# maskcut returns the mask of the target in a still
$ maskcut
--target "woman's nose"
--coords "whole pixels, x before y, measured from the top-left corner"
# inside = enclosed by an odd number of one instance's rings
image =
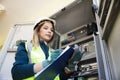
[[[47,31],[50,33],[53,31],[49,30]]]

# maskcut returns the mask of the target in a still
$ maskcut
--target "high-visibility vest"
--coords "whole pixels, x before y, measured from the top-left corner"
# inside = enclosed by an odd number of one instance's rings
[[[33,44],[29,43],[25,43],[25,47],[27,52],[28,52],[28,56],[30,59],[30,63],[39,63],[41,60],[41,62],[45,60],[46,58],[44,53],[41,47],[39,46],[35,48],[34,46],[30,46]],[[33,75],[32,77],[24,79],[25,80],[34,80],[35,78]],[[49,52],[49,56],[50,56],[53,50],[53,49],[50,48],[48,54]],[[55,76],[57,77],[53,80],[60,80],[59,77],[60,76]],[[27,49],[30,47],[31,47],[31,50]],[[29,44],[29,45],[28,46],[28,44]],[[30,52],[29,53],[29,51],[30,51]],[[29,54],[30,54],[30,55],[29,56]]]

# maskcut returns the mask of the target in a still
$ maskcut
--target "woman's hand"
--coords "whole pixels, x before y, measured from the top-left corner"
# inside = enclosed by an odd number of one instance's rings
[[[45,60],[41,63],[43,63],[43,67],[46,67],[47,66],[56,60],[58,56],[62,53],[63,50],[59,49],[55,50],[54,50],[48,58],[48,59]]]
[[[65,68],[65,73],[69,74],[70,72],[70,74],[74,71],[76,63],[75,65],[75,62],[79,62],[81,60],[83,53],[79,50],[79,46],[77,45],[75,45],[74,48],[74,52],[71,58],[69,59],[68,64]]]
[[[45,60],[41,62],[34,65],[34,72],[36,73],[43,69],[43,68],[47,66],[57,59],[57,58],[61,53],[63,50],[59,49],[55,50],[54,50],[48,58],[48,59]]]
[[[48,57],[48,60],[52,62],[56,60],[58,56],[62,53],[63,50],[62,49],[59,49],[55,50],[52,52],[50,57]]]

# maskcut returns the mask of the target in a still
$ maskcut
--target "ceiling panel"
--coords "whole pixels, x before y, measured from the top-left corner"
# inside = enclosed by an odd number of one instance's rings
[[[75,1],[69,5],[62,9],[60,9],[62,10],[51,16],[51,17],[55,19],[57,23],[56,26],[56,30],[61,34],[63,34],[76,28],[80,26],[91,22],[95,20],[93,15],[91,7],[92,3],[92,0],[83,0],[79,1],[81,0],[77,0]]]

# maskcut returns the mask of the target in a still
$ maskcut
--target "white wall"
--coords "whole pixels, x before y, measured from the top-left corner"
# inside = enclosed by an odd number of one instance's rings
[[[21,24],[23,25],[19,24],[13,27],[15,31],[14,36],[12,36],[12,39],[9,47],[8,50],[16,50],[16,41],[21,40],[27,40],[28,42],[32,40],[33,34],[33,26],[34,28],[33,23],[28,24],[30,23],[26,24]]]
[[[15,53],[7,53],[6,57],[3,64],[1,69],[0,72],[0,80],[12,80],[11,71],[12,65],[13,67],[13,63],[15,60],[14,61]]]

